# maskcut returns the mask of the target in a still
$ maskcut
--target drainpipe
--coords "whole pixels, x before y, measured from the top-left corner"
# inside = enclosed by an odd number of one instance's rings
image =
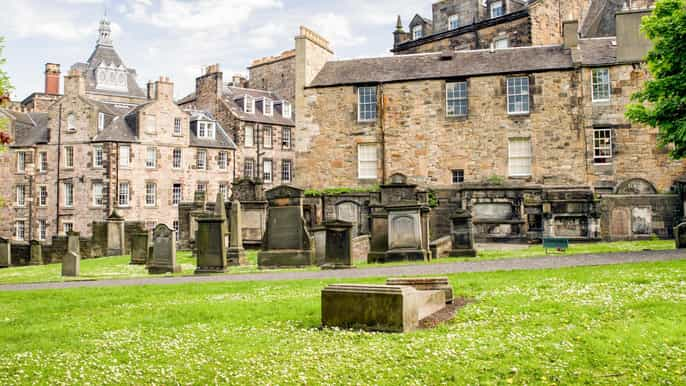
[[[385,139],[385,98],[383,84],[380,84],[379,87],[380,103],[379,126],[381,137],[381,149],[382,171],[382,184],[386,184],[386,162]]]
[[[58,132],[57,155],[57,172],[56,195],[56,217],[55,224],[56,230],[55,235],[59,234],[60,207],[60,179],[61,157],[61,134],[62,112],[63,107],[61,103],[58,116]]]

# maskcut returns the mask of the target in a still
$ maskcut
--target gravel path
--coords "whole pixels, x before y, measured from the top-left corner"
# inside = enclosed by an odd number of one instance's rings
[[[538,269],[550,269],[580,266],[606,265],[677,260],[686,260],[686,251],[676,250],[653,251],[622,253],[574,255],[561,255],[531,258],[494,260],[463,262],[366,268],[342,270],[271,272],[267,271],[259,273],[204,276],[159,277],[66,282],[0,285],[0,291],[16,291],[94,287],[185,284],[190,283],[205,283],[251,281],[299,280],[306,279],[338,279],[419,275],[441,275],[465,272],[481,272]]]

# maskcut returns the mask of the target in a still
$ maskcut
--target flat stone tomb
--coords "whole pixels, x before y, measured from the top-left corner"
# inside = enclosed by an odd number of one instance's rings
[[[425,277],[423,278],[407,277],[401,278],[388,278],[385,284],[395,286],[399,285],[406,286],[410,286],[420,291],[429,290],[442,290],[445,294],[445,299],[447,304],[451,304],[453,301],[453,290],[449,283],[448,277]]]
[[[407,332],[417,329],[420,320],[439,311],[444,308],[446,303],[445,292],[440,290],[434,291],[419,291],[409,286],[370,285],[360,284],[336,284],[328,286],[322,290],[321,298],[322,310],[322,325],[326,327],[336,327],[388,332]]]
[[[181,267],[176,264],[176,247],[175,232],[164,224],[158,224],[153,231],[153,249],[152,258],[148,266],[148,272],[151,274],[177,273],[181,271]]]

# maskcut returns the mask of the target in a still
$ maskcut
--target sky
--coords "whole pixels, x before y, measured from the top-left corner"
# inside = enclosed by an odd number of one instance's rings
[[[219,63],[227,78],[236,73],[248,74],[246,68],[253,59],[274,55],[294,47],[294,38],[301,24],[328,38],[338,59],[390,55],[396,18],[401,15],[405,28],[414,14],[431,17],[431,0],[348,0],[328,1],[306,0],[1,0],[3,10],[0,14],[0,34],[5,40],[2,55],[8,60],[4,67],[14,87],[12,100],[21,100],[31,93],[44,91],[44,63],[49,62],[61,64],[62,74],[66,74],[73,63],[86,61],[95,46],[99,21],[105,13],[112,24],[112,35],[115,47],[127,67],[137,69],[139,86],[163,76],[171,77],[175,84],[175,96],[179,98],[193,91],[195,78],[200,75],[203,66]]]

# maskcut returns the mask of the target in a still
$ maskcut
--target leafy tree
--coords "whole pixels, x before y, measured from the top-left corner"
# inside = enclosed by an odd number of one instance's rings
[[[674,147],[670,154],[672,158],[679,159],[686,157],[686,0],[657,0],[653,14],[643,19],[642,30],[654,45],[646,59],[652,78],[645,83],[644,88],[633,95],[632,99],[637,102],[628,106],[626,115],[631,121],[648,125],[659,128],[659,141],[662,147],[673,143]]]
[[[0,36],[0,105],[1,105],[5,96],[9,97],[9,93],[12,88],[9,78],[5,71],[1,67],[7,62],[2,56],[3,43],[4,39]],[[7,132],[8,123],[7,120],[0,116],[0,152],[4,151],[4,146],[10,142],[10,138]]]

